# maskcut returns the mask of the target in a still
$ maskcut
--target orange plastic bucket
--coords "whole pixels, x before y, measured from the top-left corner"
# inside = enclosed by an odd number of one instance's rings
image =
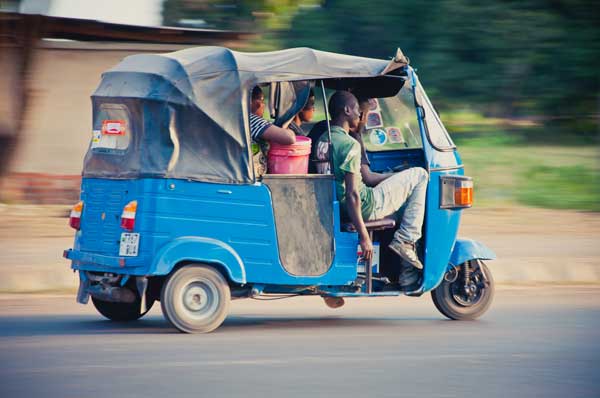
[[[273,174],[307,174],[309,158],[311,150],[311,139],[303,136],[296,136],[296,143],[291,145],[281,145],[271,142],[268,154],[268,173]]]

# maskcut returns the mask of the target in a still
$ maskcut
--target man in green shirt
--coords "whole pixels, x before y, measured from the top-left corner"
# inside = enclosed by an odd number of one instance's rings
[[[341,205],[347,212],[359,235],[359,240],[365,259],[370,260],[374,250],[363,220],[379,219],[396,214],[401,207],[405,208],[399,226],[389,247],[395,253],[414,267],[420,269],[424,268],[416,254],[415,243],[420,238],[425,206],[425,198],[428,176],[424,168],[416,167],[397,173],[387,175],[379,180],[374,187],[369,187],[364,184],[361,175],[361,146],[348,132],[357,130],[360,120],[360,111],[358,101],[350,92],[338,91],[330,98],[329,109],[332,118],[331,125],[331,146],[328,142],[328,134],[324,133],[319,139],[316,148],[316,157],[320,159],[331,158],[336,184],[336,193]]]

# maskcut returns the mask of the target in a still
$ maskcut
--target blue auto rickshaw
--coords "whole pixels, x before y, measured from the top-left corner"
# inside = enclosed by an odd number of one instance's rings
[[[76,301],[85,304],[90,299],[101,314],[114,321],[138,320],[159,300],[166,319],[180,331],[193,333],[214,331],[225,319],[231,299],[271,296],[319,295],[325,297],[419,296],[430,291],[435,305],[449,319],[473,319],[485,313],[495,293],[492,276],[482,260],[496,258],[492,251],[477,241],[456,237],[463,208],[472,207],[473,181],[464,175],[463,164],[455,146],[408,61],[399,50],[391,61],[336,54],[304,48],[262,53],[242,53],[219,47],[199,47],[167,54],[130,56],[105,73],[93,97],[92,139],[84,160],[80,202],[71,209],[70,225],[76,229],[74,247],[64,252],[81,279]],[[319,95],[323,118],[327,118],[327,97],[335,90],[346,90],[371,99],[367,127],[362,135],[373,171],[394,172],[419,165],[430,173],[423,236],[417,249],[425,268],[410,285],[402,284],[404,265],[386,249],[395,223],[390,219],[370,221],[366,224],[375,244],[375,257],[368,265],[360,258],[357,234],[346,221],[335,194],[333,174],[255,175],[252,159],[252,145],[249,133],[249,97],[253,86],[262,86],[269,92],[270,108],[275,125],[283,122],[304,107],[311,89]]]

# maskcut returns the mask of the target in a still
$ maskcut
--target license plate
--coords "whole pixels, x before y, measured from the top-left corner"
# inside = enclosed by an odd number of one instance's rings
[[[138,233],[122,233],[121,236],[120,241],[119,256],[138,256],[138,250],[140,234]]]

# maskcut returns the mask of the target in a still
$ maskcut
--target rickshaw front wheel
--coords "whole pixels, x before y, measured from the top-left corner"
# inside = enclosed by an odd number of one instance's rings
[[[212,267],[201,264],[191,264],[177,270],[168,278],[163,286],[161,294],[161,305],[164,316],[171,324],[182,332],[191,333],[206,333],[212,331],[222,324],[228,312],[231,295],[229,286],[222,274]]]
[[[480,261],[469,261],[447,272],[441,284],[435,289],[431,293],[434,304],[439,311],[445,316],[454,320],[470,320],[478,318],[485,313],[493,301],[494,291],[494,281],[490,271],[484,263]]]

